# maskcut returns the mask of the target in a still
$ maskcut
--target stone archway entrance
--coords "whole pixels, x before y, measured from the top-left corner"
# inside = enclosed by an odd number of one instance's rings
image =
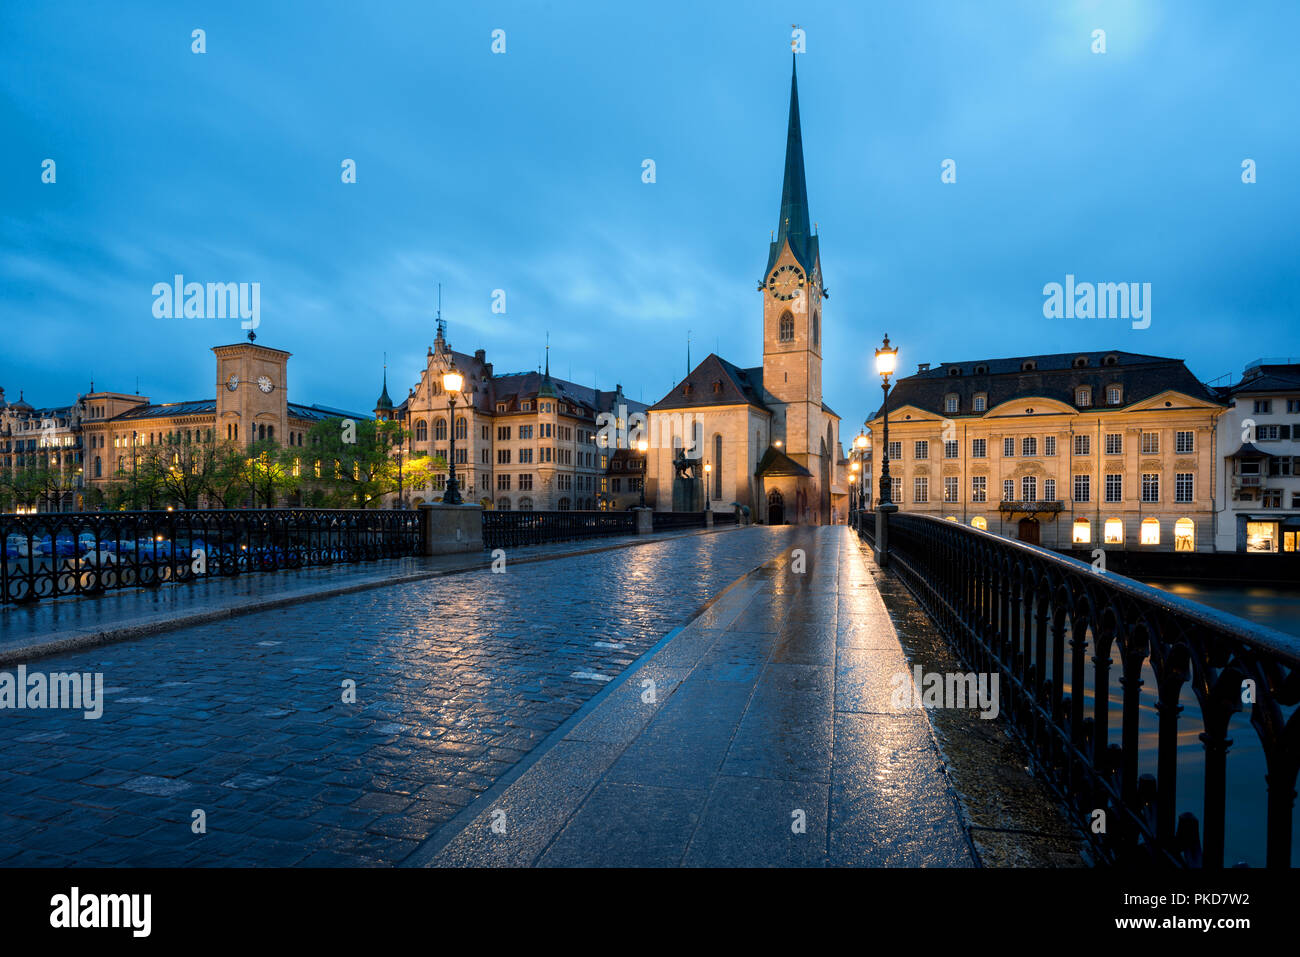
[[[784,501],[780,491],[773,489],[768,496],[768,525],[781,525],[785,524],[784,508]]]
[[[1038,520],[1033,518],[1022,518],[1018,524],[1018,539],[1029,544],[1038,545],[1040,542],[1040,526]]]

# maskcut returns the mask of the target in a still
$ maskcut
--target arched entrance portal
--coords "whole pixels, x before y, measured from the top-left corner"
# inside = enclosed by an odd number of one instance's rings
[[[1034,545],[1038,545],[1040,541],[1040,529],[1039,522],[1033,518],[1024,518],[1019,521],[1018,526],[1018,536],[1019,540]]]
[[[783,497],[779,490],[774,489],[769,493],[768,500],[768,525],[780,525],[785,524]]]

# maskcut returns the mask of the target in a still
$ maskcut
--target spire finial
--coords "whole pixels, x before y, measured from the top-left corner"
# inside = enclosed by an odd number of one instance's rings
[[[549,330],[546,334],[545,359],[545,374],[548,379],[550,377],[549,368]]]

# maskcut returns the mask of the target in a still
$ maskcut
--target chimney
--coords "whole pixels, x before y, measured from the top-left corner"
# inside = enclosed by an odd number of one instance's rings
[[[930,368],[930,363],[918,363],[918,373],[927,372]]]
[[[485,349],[477,349],[474,354],[475,359],[481,363],[485,362]]]

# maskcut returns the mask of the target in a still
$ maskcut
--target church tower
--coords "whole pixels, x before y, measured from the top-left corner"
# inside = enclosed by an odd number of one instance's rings
[[[792,66],[792,76],[783,188],[778,224],[771,243],[766,271],[760,286],[764,305],[763,388],[779,417],[772,422],[773,440],[781,440],[786,454],[816,474],[823,426],[821,364],[821,310],[827,292],[823,289],[818,238],[811,231],[806,187],[796,74]]]

